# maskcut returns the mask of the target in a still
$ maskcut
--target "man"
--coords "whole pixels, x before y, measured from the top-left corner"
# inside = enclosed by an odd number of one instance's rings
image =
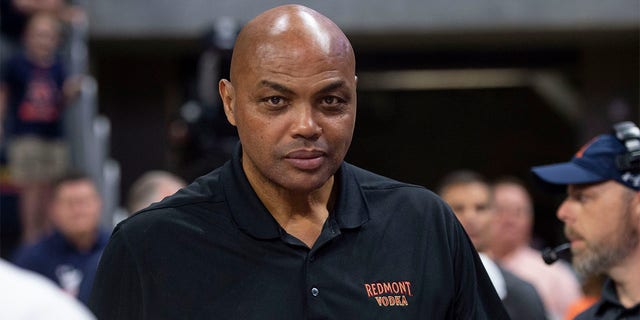
[[[640,132],[634,124],[628,122],[623,125],[632,130],[633,137],[624,141],[620,140],[614,135],[606,134],[598,136],[582,147],[569,162],[532,168],[535,175],[548,184],[566,186],[568,196],[557,210],[557,217],[565,223],[565,233],[571,244],[572,262],[577,272],[584,275],[604,273],[610,278],[605,284],[599,301],[575,319],[640,319],[640,247],[639,243],[640,219],[640,168],[635,151],[640,144]],[[624,165],[625,158],[634,160]],[[620,138],[625,139],[624,133]]]
[[[570,304],[581,297],[581,291],[579,282],[568,264],[562,263],[555,264],[550,266],[544,263],[540,252],[530,246],[533,227],[533,207],[531,197],[522,183],[514,178],[503,178],[496,182],[493,187],[496,216],[495,226],[491,242],[491,252],[493,257],[500,265],[533,285],[541,296],[546,309],[553,319],[562,319]]]
[[[12,181],[20,187],[20,206],[21,234],[23,243],[32,243],[51,230],[44,215],[51,191],[51,182],[63,175],[67,168],[68,162],[67,146],[63,139],[62,124],[62,115],[65,104],[75,96],[79,90],[79,77],[68,77],[61,59],[57,54],[61,30],[59,22],[55,16],[44,13],[39,13],[31,17],[26,27],[23,37],[24,50],[16,54],[6,61],[0,70],[0,149],[6,148],[8,165]],[[1,145],[6,141],[6,146]]]
[[[489,247],[495,215],[493,208],[491,189],[489,185],[481,175],[473,171],[461,170],[450,173],[444,177],[438,189],[439,194],[451,207],[456,216],[460,221],[478,252],[496,290],[501,298],[508,313],[512,319],[546,319],[546,313],[540,297],[532,285],[500,267],[485,254]]]
[[[128,204],[127,208],[130,215],[135,213],[155,202],[159,202],[164,198],[173,194],[186,185],[186,183],[179,177],[168,172],[157,170],[153,170],[145,173],[134,182],[129,190],[128,199]]]
[[[71,173],[57,180],[54,186],[54,193],[50,212],[54,231],[34,244],[18,249],[13,259],[14,263],[23,268],[37,272],[54,281],[65,291],[87,304],[89,291],[81,296],[81,287],[89,284],[97,268],[97,263],[102,252],[108,241],[108,233],[99,228],[101,209],[101,201],[93,181],[86,175],[79,173]]]
[[[506,315],[477,254],[447,206],[434,195],[423,188],[401,183],[375,175],[343,162],[351,141],[355,123],[356,103],[355,57],[349,41],[335,24],[317,12],[299,5],[286,5],[266,11],[249,22],[238,35],[233,53],[229,80],[220,80],[219,87],[227,118],[238,130],[240,143],[232,160],[174,195],[140,212],[118,225],[102,258],[91,298],[90,307],[102,319],[498,319],[505,319]]]

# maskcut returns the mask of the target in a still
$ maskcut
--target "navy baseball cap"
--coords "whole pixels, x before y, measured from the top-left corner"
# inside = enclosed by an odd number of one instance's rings
[[[583,184],[603,182],[609,180],[614,180],[636,191],[640,191],[640,175],[627,171],[622,171],[618,169],[616,160],[619,155],[627,153],[627,149],[623,143],[613,135],[609,134],[604,134],[596,137],[581,148],[573,157],[569,162],[532,167],[531,171],[544,183],[554,185]]]

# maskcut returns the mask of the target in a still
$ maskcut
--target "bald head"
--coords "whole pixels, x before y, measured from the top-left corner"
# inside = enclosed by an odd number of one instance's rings
[[[266,11],[248,23],[241,31],[236,41],[232,58],[230,80],[221,79],[218,87],[227,120],[236,127],[242,148],[242,164],[248,179],[257,192],[280,194],[291,193],[298,199],[317,192],[324,194],[331,189],[334,174],[340,166],[351,142],[355,124],[357,102],[354,52],[344,33],[330,20],[313,10],[297,5],[287,5]]]
[[[283,64],[292,59],[335,59],[337,63],[347,63],[355,74],[355,60],[353,50],[347,38],[337,25],[329,19],[316,11],[300,5],[287,5],[274,8],[264,12],[246,24],[239,34],[235,44],[231,64],[230,80],[234,84],[246,70],[261,64],[265,59],[274,60],[280,60]]]

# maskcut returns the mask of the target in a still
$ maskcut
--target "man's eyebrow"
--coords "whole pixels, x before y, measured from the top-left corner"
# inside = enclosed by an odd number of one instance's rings
[[[330,92],[340,88],[345,87],[346,83],[342,80],[338,80],[338,81],[333,82],[320,89],[320,90],[317,92],[321,94]]]
[[[295,93],[293,90],[281,84],[271,81],[267,80],[263,80],[259,82],[259,86],[266,87],[270,88],[281,93],[289,95],[294,95]],[[325,86],[318,90],[317,94],[325,94],[336,90],[342,88],[346,86],[346,82],[343,80],[338,80]]]
[[[259,85],[263,87],[268,87],[274,90],[285,94],[290,94],[288,95],[294,94],[293,90],[292,90],[281,84],[274,82],[266,80],[261,80],[263,81],[260,81]]]

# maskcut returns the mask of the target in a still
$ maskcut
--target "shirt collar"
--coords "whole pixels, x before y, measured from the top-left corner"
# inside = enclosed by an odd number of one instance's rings
[[[620,309],[625,310],[636,308],[640,308],[640,304],[636,304],[636,305],[630,308],[626,308],[620,303],[615,286],[615,284],[613,280],[609,278],[605,282],[602,289],[601,298],[596,310],[596,315],[602,315],[609,309],[613,306]]]
[[[242,168],[241,159],[242,150],[239,143],[231,160],[221,172],[225,196],[227,200],[232,217],[240,229],[252,236],[259,239],[273,239],[281,237],[284,231],[259,199],[248,181]],[[340,228],[349,229],[359,227],[369,219],[369,215],[362,191],[358,182],[351,169],[351,165],[343,163],[335,175],[339,193],[334,206],[334,211],[329,215],[335,218]]]

